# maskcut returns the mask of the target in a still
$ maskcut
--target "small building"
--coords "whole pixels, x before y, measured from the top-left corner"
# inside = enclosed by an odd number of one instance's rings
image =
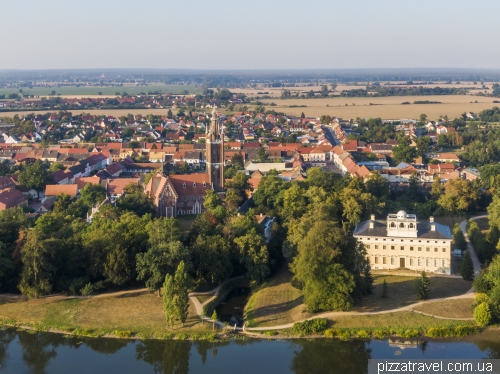
[[[396,214],[389,214],[386,221],[378,221],[373,214],[371,219],[357,224],[354,231],[354,237],[364,244],[372,269],[381,269],[394,270],[399,269],[430,272],[446,274],[451,274],[451,249],[452,235],[449,227],[435,222],[432,216],[428,222],[418,222],[415,214],[408,214],[404,211],[400,211]]]

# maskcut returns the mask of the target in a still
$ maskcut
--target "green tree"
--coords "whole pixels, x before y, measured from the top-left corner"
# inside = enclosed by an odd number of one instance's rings
[[[172,329],[176,312],[174,300],[174,280],[171,274],[167,274],[164,281],[163,288],[163,309],[165,314],[166,320],[166,324]]]
[[[0,162],[0,176],[4,176],[10,173],[10,164],[8,160],[3,160],[1,161]]]
[[[384,279],[382,286],[382,292],[381,297],[383,298],[387,298],[388,296],[388,286],[386,280]]]
[[[340,263],[343,250],[348,256],[348,242],[345,232],[332,222],[317,220],[298,243],[298,252],[291,265],[291,269],[302,288],[304,295],[304,301],[309,311],[330,310],[348,310],[353,304],[352,294],[356,285],[353,275]]]
[[[416,278],[415,283],[415,287],[417,292],[417,296],[418,300],[424,300],[428,298],[430,289],[429,290],[430,282],[430,281],[425,271],[423,271],[420,276],[420,277]]]
[[[269,263],[269,254],[264,240],[262,236],[252,229],[246,235],[238,237],[234,241],[240,253],[240,262],[242,262],[246,268],[248,277],[253,280],[260,282],[264,280],[269,275],[270,271],[268,261]]]
[[[39,160],[33,163],[26,166],[21,172],[18,179],[19,183],[29,189],[33,189],[38,192],[44,190],[45,186],[51,182],[52,180],[44,166]]]
[[[244,160],[242,155],[239,151],[238,153],[235,153],[231,158],[231,165],[238,170],[240,170],[244,169]]]
[[[56,162],[51,164],[48,169],[49,172],[55,172],[59,170],[65,170],[66,168],[63,164],[59,163]]]
[[[472,281],[474,278],[474,267],[471,255],[469,251],[468,250],[464,252],[464,256],[463,256],[461,265],[460,270],[461,275],[464,280]]]
[[[232,273],[233,267],[231,261],[231,249],[228,241],[219,235],[208,236],[206,235],[199,235],[191,248],[195,278],[198,285],[203,285],[214,286],[221,283],[229,278]]]
[[[180,241],[173,241],[171,242],[159,243],[150,247],[147,252],[136,254],[136,261],[137,279],[142,280],[146,279],[146,286],[150,292],[158,291],[158,296],[160,296],[160,287],[166,273],[173,273],[180,262],[189,260],[190,253]]]
[[[439,197],[438,202],[442,209],[450,214],[454,215],[459,213],[468,211],[474,208],[479,198],[479,194],[477,190],[473,188],[469,181],[462,179],[457,179],[453,180],[450,180],[444,184],[445,193]]]
[[[135,213],[139,216],[142,216],[146,214],[155,214],[156,212],[152,197],[144,193],[143,189],[140,185],[136,184],[130,184],[124,188],[124,194],[118,198],[117,203],[117,207],[123,210],[127,210]]]
[[[84,205],[90,209],[93,206],[99,203],[102,203],[106,198],[106,189],[102,185],[98,184],[89,183],[83,187],[80,191],[80,199]]]
[[[438,177],[434,177],[433,182],[431,188],[430,194],[432,199],[436,201],[442,196],[443,191],[443,187],[441,181],[442,180]]]
[[[95,291],[95,286],[91,283],[90,282],[86,284],[85,285],[80,291],[80,292],[82,296],[86,296],[88,299]]]
[[[211,318],[213,322],[213,328],[215,331],[215,326],[218,319],[218,316],[216,310],[214,310],[212,314]]]
[[[458,223],[456,223],[453,228],[453,234],[454,246],[459,249],[463,251],[467,250],[467,243],[464,235]]]
[[[25,241],[20,252],[23,266],[21,274],[21,280],[19,286],[21,293],[31,298],[37,298],[43,295],[50,293],[52,289],[52,275],[55,270],[52,261],[53,247],[44,240],[40,231],[33,229],[27,232]]]
[[[269,158],[269,156],[265,148],[261,147],[260,147],[257,153],[258,161],[258,162],[263,163],[267,162]]]
[[[401,162],[411,163],[414,162],[416,157],[417,157],[417,150],[416,148],[409,145],[404,144],[400,144],[400,145],[393,147],[393,158],[396,164],[398,164]]]
[[[427,115],[425,114],[421,114],[419,118],[420,120],[420,122],[425,123],[427,120]]]
[[[177,316],[183,326],[188,316],[189,300],[188,292],[189,282],[188,274],[185,265],[183,261],[181,261],[175,273],[174,280],[174,303]]]

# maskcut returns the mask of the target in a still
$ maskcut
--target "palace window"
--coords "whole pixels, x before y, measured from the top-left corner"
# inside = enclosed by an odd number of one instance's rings
[[[430,265],[430,259],[427,258],[426,261],[426,266],[429,267]]]
[[[374,258],[375,264],[378,264],[378,258],[376,255]]]
[[[446,261],[444,258],[442,261],[442,267],[445,268],[446,266]]]
[[[394,265],[395,261],[393,257],[391,257],[391,265]]]
[[[404,246],[400,246],[400,250],[404,250]]]
[[[426,251],[429,252],[430,252],[430,247],[426,247]]]
[[[414,265],[414,261],[413,258],[410,258],[410,266],[413,266]]]
[[[382,249],[385,250],[386,250],[386,245],[383,245]]]
[[[420,258],[418,258],[418,266],[422,266],[422,259]]]
[[[395,228],[396,226],[394,222],[390,224],[391,229],[392,228]]]
[[[422,251],[422,247],[418,247],[418,251]]]
[[[434,252],[438,252],[438,248],[434,248]]]
[[[394,250],[395,248],[395,246],[391,246],[391,250]]]
[[[413,251],[414,249],[414,247],[410,247],[410,251]]]
[[[383,257],[383,264],[386,264],[386,257]]]
[[[434,261],[434,267],[438,267],[439,265],[439,261],[440,260],[436,259]]]
[[[446,248],[442,248],[442,252],[446,252]]]
[[[375,249],[378,249],[378,245],[375,245]]]
[[[399,227],[402,228],[406,227],[405,226],[404,223],[400,223]]]

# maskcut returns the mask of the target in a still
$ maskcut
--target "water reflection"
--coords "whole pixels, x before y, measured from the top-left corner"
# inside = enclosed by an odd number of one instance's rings
[[[153,365],[154,371],[156,373],[173,374],[185,374],[189,373],[189,362],[192,343],[189,341],[177,341],[170,340],[166,341],[140,341],[136,348],[136,356],[137,360],[141,360]]]
[[[56,347],[60,344],[54,344],[55,338],[49,334],[37,333],[20,333],[18,336],[19,342],[22,348],[22,358],[26,365],[28,366],[30,373],[41,374],[45,374],[45,369],[49,361],[57,356]]]
[[[342,341],[329,339],[280,341],[252,340],[234,340],[217,343],[202,341],[136,341],[115,339],[66,337],[55,334],[22,332],[9,329],[0,331],[0,371],[36,373],[34,374],[55,373],[101,373],[119,372],[125,374],[138,372],[147,373],[180,374],[217,372],[219,374],[232,373],[315,374],[329,373],[340,374],[357,374],[366,372],[368,358],[391,358],[397,353],[403,358],[434,358],[439,357],[500,358],[500,341],[494,332],[454,342],[449,340],[441,341],[415,342],[411,344],[406,341]]]
[[[313,342],[305,340],[296,341],[296,348],[291,366],[291,370],[297,374],[312,374],[333,373],[337,374],[344,373],[365,373],[370,357],[371,351],[368,346],[364,341],[349,341],[345,342],[336,340],[317,340]]]

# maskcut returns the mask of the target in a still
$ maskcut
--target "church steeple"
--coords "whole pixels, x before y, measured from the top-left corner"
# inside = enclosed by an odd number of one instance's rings
[[[206,155],[207,163],[206,161],[207,172],[209,176],[209,180],[216,192],[224,192],[224,133],[222,124],[218,121],[215,109],[212,113],[211,126],[207,128],[206,145]]]

